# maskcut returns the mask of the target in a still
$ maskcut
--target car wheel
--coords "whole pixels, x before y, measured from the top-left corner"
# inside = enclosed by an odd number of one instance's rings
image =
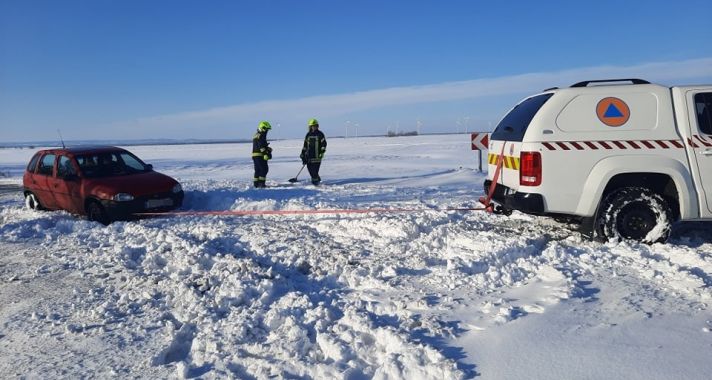
[[[110,220],[105,210],[101,204],[95,201],[89,201],[87,208],[87,216],[90,221],[96,221],[105,225],[110,224]]]
[[[25,204],[28,209],[37,210],[41,210],[43,209],[35,194],[34,194],[30,192],[30,193],[25,194]]]
[[[632,240],[647,243],[664,242],[669,236],[673,219],[670,207],[663,197],[649,189],[641,187],[626,187],[615,191],[604,198],[597,216],[595,227],[597,237],[606,240]]]

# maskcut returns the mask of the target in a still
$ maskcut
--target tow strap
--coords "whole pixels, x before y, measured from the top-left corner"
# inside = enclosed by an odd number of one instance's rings
[[[243,216],[266,215],[294,215],[317,214],[355,214],[378,213],[396,213],[419,212],[472,211],[483,211],[487,209],[483,207],[475,207],[473,208],[446,208],[442,209],[428,208],[383,208],[361,209],[322,209],[300,210],[237,210],[215,211],[189,211],[167,212],[145,213],[136,213],[135,216]]]
[[[479,211],[494,212],[494,205],[491,201],[501,170],[503,163],[504,144],[501,153],[498,159],[494,176],[486,197],[481,197],[478,201],[484,205],[483,207],[443,208],[444,209],[430,208],[382,208],[360,209],[333,209],[299,210],[234,210],[212,211],[184,211],[160,212],[134,213],[135,216],[157,217],[164,216],[232,216],[289,215],[322,214],[355,214],[378,213],[396,213],[419,212],[441,212],[456,211],[460,212],[475,211]]]
[[[492,180],[489,187],[488,192],[486,197],[482,197],[478,200],[485,206],[486,211],[491,213],[494,212],[494,204],[491,203],[492,197],[496,188],[497,183],[501,172],[504,160],[504,153],[506,142],[503,142],[502,149],[497,161],[495,172]]]

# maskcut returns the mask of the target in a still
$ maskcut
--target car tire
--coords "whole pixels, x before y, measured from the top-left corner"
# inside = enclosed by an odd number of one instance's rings
[[[670,233],[673,219],[671,208],[661,195],[643,187],[625,187],[608,194],[601,203],[595,224],[596,237],[602,240],[611,241],[630,240],[643,242],[649,244],[666,241]]]
[[[87,218],[91,221],[96,221],[104,225],[108,225],[111,222],[103,206],[99,202],[95,201],[88,201],[86,209],[87,214]]]
[[[38,199],[34,193],[29,192],[25,194],[25,204],[27,208],[33,210],[38,211],[43,210],[43,208]]]

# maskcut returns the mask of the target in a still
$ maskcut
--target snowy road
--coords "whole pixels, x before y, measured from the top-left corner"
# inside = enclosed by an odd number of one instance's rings
[[[21,186],[14,184],[0,184],[0,194],[4,194],[7,193],[9,194],[21,192],[22,190]]]
[[[561,223],[516,213],[510,218],[477,212],[432,211],[396,214],[157,218],[102,226],[62,212],[35,212],[24,209],[18,193],[0,192],[0,341],[0,372],[11,377],[107,377],[366,378],[441,379],[480,378],[712,379],[712,312],[712,230],[704,224],[678,225],[669,244],[644,245],[591,243]],[[251,168],[246,145],[138,147],[130,149],[162,171],[181,180],[187,192],[185,210],[292,210],[338,208],[442,208],[476,206],[482,180],[465,135],[400,138],[331,139],[322,174],[326,186],[288,185],[273,181],[273,189],[250,189]],[[284,180],[296,174],[299,141],[277,141],[269,179]],[[18,184],[29,150],[0,153],[0,171],[11,174],[3,183]]]

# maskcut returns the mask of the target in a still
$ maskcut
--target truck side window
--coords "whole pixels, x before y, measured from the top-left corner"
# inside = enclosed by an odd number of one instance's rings
[[[695,103],[695,107],[697,115],[697,119],[699,130],[703,133],[707,134],[712,135],[712,93],[699,93],[694,96]]]
[[[40,164],[37,172],[38,174],[51,176],[53,174],[53,170],[55,159],[55,155],[53,154],[48,154],[44,156],[43,156],[40,162]]]

